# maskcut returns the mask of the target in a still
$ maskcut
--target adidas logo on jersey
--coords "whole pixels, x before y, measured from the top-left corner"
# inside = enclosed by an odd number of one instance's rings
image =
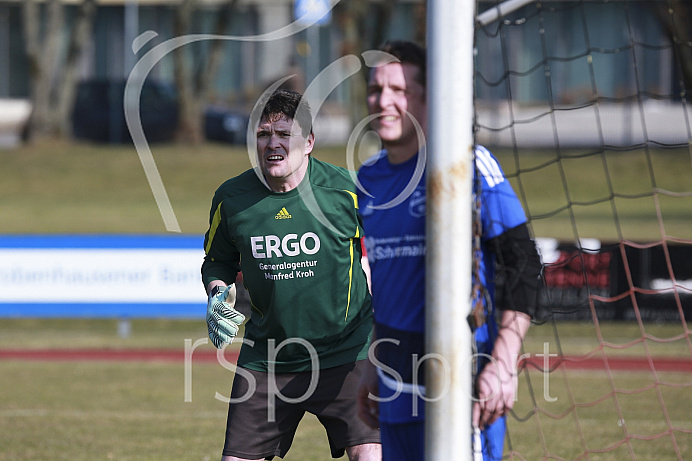
[[[281,207],[283,208],[276,214],[275,219],[288,219],[292,218],[291,214],[287,211],[285,207]]]

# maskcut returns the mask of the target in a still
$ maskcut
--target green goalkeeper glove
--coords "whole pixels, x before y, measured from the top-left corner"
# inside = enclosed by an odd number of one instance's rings
[[[245,319],[244,315],[234,309],[236,298],[236,290],[235,283],[226,287],[219,287],[219,289],[215,294],[213,289],[210,295],[208,302],[206,319],[208,328],[209,337],[216,348],[221,348],[226,344],[230,344],[238,332],[240,326]]]

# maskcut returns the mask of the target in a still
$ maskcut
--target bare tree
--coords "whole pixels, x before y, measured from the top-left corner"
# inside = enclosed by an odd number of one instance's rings
[[[32,112],[27,129],[27,137],[31,140],[49,137],[60,137],[65,138],[71,135],[71,114],[74,103],[77,75],[76,71],[78,62],[85,46],[91,36],[96,5],[95,0],[83,0],[78,9],[74,24],[70,29],[66,50],[60,46],[65,42],[65,22],[63,0],[49,0],[45,6],[46,10],[45,21],[41,22],[41,7],[36,0],[24,0],[22,14],[30,82],[30,98],[32,106]]]
[[[212,85],[222,58],[223,44],[222,40],[213,40],[210,44],[208,53],[204,56],[196,56],[199,60],[199,65],[193,68],[193,61],[188,50],[183,47],[174,50],[174,74],[175,84],[178,91],[178,104],[179,114],[176,138],[179,142],[185,142],[195,144],[204,141],[203,113]],[[193,14],[200,0],[183,0],[175,10],[173,30],[176,37],[190,33]],[[220,35],[225,33],[237,5],[237,0],[228,0],[222,4],[217,14],[213,34]]]
[[[678,0],[669,0],[664,2],[658,1],[653,1],[651,5],[657,14],[660,23],[667,34],[675,50],[675,57],[680,67],[681,77],[681,85],[687,91],[692,91],[692,33],[689,26],[692,18],[692,6],[689,2]]]

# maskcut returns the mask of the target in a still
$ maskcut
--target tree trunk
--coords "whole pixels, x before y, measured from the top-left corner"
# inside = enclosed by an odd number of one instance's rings
[[[684,92],[692,90],[692,50],[690,46],[692,42],[692,35],[689,28],[689,21],[692,17],[692,8],[688,3],[677,0],[670,0],[667,2],[653,2],[653,6],[656,13],[663,28],[667,33],[672,44],[675,49],[675,57],[678,61],[681,74],[680,78],[682,87]]]
[[[174,70],[174,78],[178,96],[178,125],[176,135],[176,141],[194,144],[199,144],[204,140],[202,127],[201,112],[193,87],[189,62],[186,55],[188,51],[185,47],[179,47],[173,52]],[[179,37],[188,33],[192,15],[197,5],[197,0],[183,0],[175,10],[173,29],[174,36]]]
[[[203,119],[203,112],[220,63],[223,57],[223,40],[213,40],[206,56],[202,58],[202,63],[195,72],[191,72],[190,52],[183,47],[174,50],[174,73],[175,83],[178,93],[178,104],[179,114],[176,140],[180,142],[195,144],[201,143],[205,138]],[[174,21],[174,36],[180,36],[190,33],[190,24],[194,11],[198,4],[198,0],[183,0],[176,9]],[[237,4],[237,0],[228,0],[221,7],[217,15],[213,34],[220,35],[225,33],[233,13]]]
[[[46,5],[46,25],[43,35],[41,24],[41,8],[37,0],[26,0],[23,4],[23,24],[27,57],[29,65],[30,95],[32,110],[27,129],[28,140],[36,140],[44,138],[65,138],[71,135],[71,112],[74,102],[76,79],[76,68],[84,46],[91,36],[95,7],[95,0],[83,0],[73,27],[66,59],[62,59],[60,46],[65,25],[64,14],[64,6],[61,0],[50,0]]]
[[[202,72],[200,72],[197,86],[198,92],[202,99],[206,101],[209,95],[209,92],[213,84],[223,57],[223,45],[228,42],[220,40],[214,40],[210,45],[209,53],[205,68]],[[228,0],[220,9],[217,15],[217,19],[213,33],[215,35],[221,35],[225,34],[233,14],[238,3],[238,0]]]
[[[341,4],[342,7],[339,12],[339,18],[341,28],[344,32],[344,38],[342,42],[341,54],[345,56],[351,54],[358,56],[367,49],[363,39],[366,35],[366,31],[364,30],[365,18],[368,13],[368,3],[362,0],[351,0]],[[349,78],[350,88],[349,106],[348,111],[351,118],[351,126],[354,126],[367,116],[367,109],[365,104],[366,98],[366,77],[367,67],[361,70],[362,78]]]
[[[71,33],[62,79],[57,88],[57,106],[55,112],[58,118],[56,122],[60,137],[68,137],[72,135],[71,115],[74,107],[77,84],[77,67],[86,45],[92,36],[93,24],[96,8],[96,0],[84,0],[78,13]]]
[[[60,27],[63,19],[62,10],[63,6],[56,0],[52,0],[46,5],[48,22],[43,40],[41,40],[41,16],[40,7],[36,0],[26,0],[23,6],[23,14],[24,28],[30,84],[30,97],[32,108],[32,112],[29,119],[27,132],[29,140],[46,137],[52,134],[50,111],[51,105],[51,77],[55,71],[55,63],[57,59]]]

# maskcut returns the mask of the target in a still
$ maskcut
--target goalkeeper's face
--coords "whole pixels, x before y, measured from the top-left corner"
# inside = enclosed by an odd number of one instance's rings
[[[427,114],[425,88],[418,81],[419,68],[411,64],[395,62],[383,65],[372,70],[368,83],[368,94],[367,99],[369,114],[379,116],[371,122],[372,128],[376,131],[385,147],[401,146],[410,148],[414,154],[418,149],[418,138],[413,117],[425,131]]]
[[[314,135],[311,133],[305,138],[298,123],[284,115],[269,118],[264,118],[260,121],[257,131],[257,150],[260,166],[266,180],[271,189],[277,192],[285,192],[293,189],[301,182],[307,170],[309,157],[314,144]]]

